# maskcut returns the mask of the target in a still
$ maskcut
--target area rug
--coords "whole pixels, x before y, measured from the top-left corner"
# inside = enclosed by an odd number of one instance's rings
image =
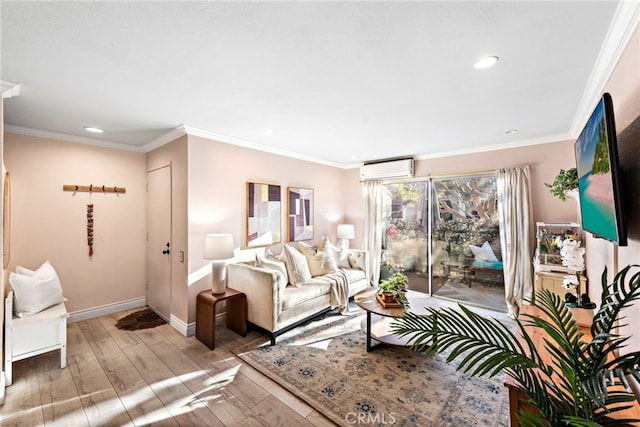
[[[130,314],[118,320],[116,326],[118,329],[131,331],[152,328],[162,325],[166,323],[159,315],[152,310],[147,308]]]
[[[447,364],[443,355],[425,355],[401,347],[381,346],[370,353],[366,353],[366,337],[359,327],[365,313],[360,312],[350,316],[328,315],[293,331],[274,347],[259,342],[233,352],[240,358],[293,393],[338,425],[347,426],[356,424],[410,426],[508,426],[508,394],[502,377],[490,379],[473,378],[456,370],[456,364]]]

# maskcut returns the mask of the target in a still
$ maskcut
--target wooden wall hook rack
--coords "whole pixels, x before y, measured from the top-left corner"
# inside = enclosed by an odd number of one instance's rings
[[[103,185],[101,186],[88,185],[90,186],[82,185],[63,185],[63,191],[84,192],[92,192],[115,193],[126,193],[126,187],[108,186]]]

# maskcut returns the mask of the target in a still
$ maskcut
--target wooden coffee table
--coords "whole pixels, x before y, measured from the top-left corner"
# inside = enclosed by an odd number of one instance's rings
[[[367,352],[373,351],[378,345],[372,345],[372,339],[388,345],[403,346],[409,346],[410,336],[401,337],[393,334],[390,330],[389,326],[395,317],[401,316],[407,310],[413,313],[420,314],[428,314],[427,307],[438,309],[442,307],[442,301],[432,297],[425,293],[408,290],[406,295],[410,306],[406,309],[401,307],[397,308],[386,308],[377,300],[376,295],[377,289],[370,289],[361,292],[354,296],[354,301],[359,307],[366,311],[366,316],[361,325],[363,330],[366,334]]]

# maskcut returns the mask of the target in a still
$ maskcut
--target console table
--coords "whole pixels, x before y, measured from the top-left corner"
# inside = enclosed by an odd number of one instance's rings
[[[215,322],[216,304],[222,301],[226,301],[226,327],[242,336],[246,336],[247,330],[247,309],[246,294],[227,287],[224,294],[213,294],[211,290],[202,291],[197,295],[196,312],[196,338],[212,350],[215,348]]]

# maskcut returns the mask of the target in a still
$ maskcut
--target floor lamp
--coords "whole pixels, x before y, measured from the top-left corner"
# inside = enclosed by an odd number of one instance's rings
[[[231,234],[210,234],[205,237],[204,258],[206,259],[213,260],[212,265],[212,294],[221,294],[225,293],[226,287],[226,264],[225,260],[233,258],[234,254],[233,242],[233,238]]]

